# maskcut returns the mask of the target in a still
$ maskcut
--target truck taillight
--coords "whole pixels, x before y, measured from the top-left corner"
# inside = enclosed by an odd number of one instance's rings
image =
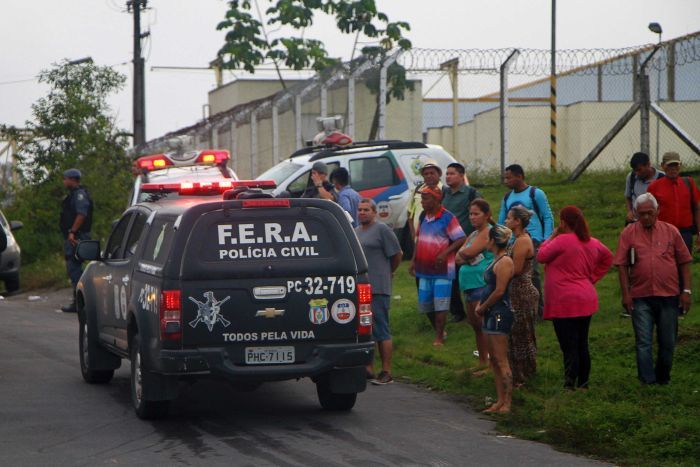
[[[161,292],[160,315],[160,334],[161,340],[180,340],[182,336],[182,328],[181,323],[182,319],[181,312],[181,294],[180,290],[165,290]]]
[[[371,307],[372,295],[371,284],[358,284],[357,288],[359,308],[358,321],[358,335],[371,335],[372,329],[372,311]]]

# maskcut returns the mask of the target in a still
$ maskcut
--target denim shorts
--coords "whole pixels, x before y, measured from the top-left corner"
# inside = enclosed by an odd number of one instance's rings
[[[418,297],[419,310],[421,313],[440,312],[448,311],[450,307],[452,279],[437,279],[419,278]]]
[[[513,322],[513,315],[512,310],[505,308],[500,308],[495,310],[491,309],[485,313],[482,327],[482,331],[484,334],[499,335],[508,335],[510,334]]]
[[[463,291],[466,302],[473,302],[480,301],[483,297],[483,292],[486,287],[478,287],[480,288],[467,289]]]
[[[379,342],[387,340],[391,340],[391,336],[389,328],[389,317],[390,295],[373,295],[371,304],[372,308],[373,318],[372,337],[374,341]]]

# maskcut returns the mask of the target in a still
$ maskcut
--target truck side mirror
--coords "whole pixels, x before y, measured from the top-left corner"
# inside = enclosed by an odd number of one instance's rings
[[[80,241],[77,245],[75,254],[76,258],[82,261],[92,261],[101,260],[100,245],[99,240],[83,240],[85,241]]]
[[[14,221],[10,221],[9,226],[10,224],[10,230],[14,232],[22,228],[23,228],[23,223],[20,221],[12,220]]]

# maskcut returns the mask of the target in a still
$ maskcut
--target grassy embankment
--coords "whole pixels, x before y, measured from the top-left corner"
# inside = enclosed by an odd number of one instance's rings
[[[626,465],[699,465],[700,458],[700,307],[695,305],[688,316],[681,321],[671,383],[667,386],[641,387],[637,380],[633,332],[630,319],[620,317],[621,307],[616,269],[612,269],[597,287],[601,305],[600,310],[593,318],[590,334],[592,369],[590,391],[563,391],[563,369],[561,353],[550,322],[540,323],[537,328],[538,356],[538,375],[515,393],[512,415],[498,417],[498,426],[503,431],[521,437],[553,444],[561,449],[594,456]],[[396,274],[391,313],[395,350],[394,375],[431,388],[463,396],[474,409],[483,409],[487,397],[496,398],[492,376],[477,378],[462,370],[476,364],[473,330],[465,323],[448,324],[449,338],[444,348],[436,349],[431,345],[433,338],[428,321],[416,312],[416,295],[414,281],[408,274],[405,262]],[[531,177],[531,182],[546,190],[555,213],[564,205],[575,204],[584,210],[594,235],[614,251],[624,218],[623,194],[624,174],[585,175],[574,184],[550,177]],[[494,183],[479,188],[486,200],[493,205],[500,203],[505,189]],[[693,268],[695,285],[699,280],[700,268],[696,263]]]

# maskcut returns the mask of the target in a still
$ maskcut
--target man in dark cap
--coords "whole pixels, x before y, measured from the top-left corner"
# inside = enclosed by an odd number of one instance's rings
[[[336,195],[333,185],[328,180],[328,167],[323,161],[317,161],[312,165],[311,176],[312,184],[305,190],[301,197],[304,198],[318,198],[332,201],[336,201]]]
[[[336,191],[337,200],[338,204],[353,218],[352,224],[354,228],[358,226],[358,208],[361,197],[355,190],[350,187],[350,177],[347,169],[343,167],[337,167],[331,174],[330,178]]]
[[[82,273],[81,262],[75,256],[75,248],[79,240],[89,239],[92,219],[93,204],[85,187],[80,184],[81,172],[77,169],[73,168],[65,171],[63,181],[64,186],[69,192],[62,202],[62,208],[60,216],[60,229],[65,239],[64,244],[64,254],[67,272],[73,288],[73,300],[71,304],[61,307],[62,312],[76,312],[75,295],[75,289]]]

